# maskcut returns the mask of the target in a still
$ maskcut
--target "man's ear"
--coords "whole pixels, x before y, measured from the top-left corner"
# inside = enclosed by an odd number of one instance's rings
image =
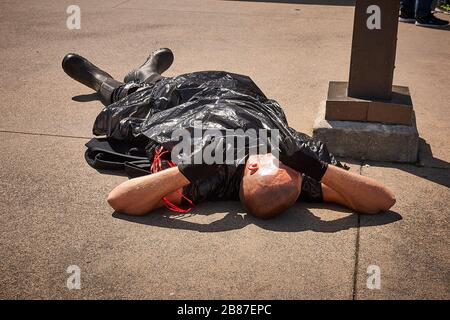
[[[259,168],[259,167],[258,163],[253,163],[249,165],[248,168],[250,172],[250,175],[254,174],[255,173],[256,173]]]

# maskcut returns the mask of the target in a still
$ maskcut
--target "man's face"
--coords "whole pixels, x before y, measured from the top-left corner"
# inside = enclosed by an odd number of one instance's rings
[[[275,176],[278,172],[280,168],[280,163],[278,159],[274,157],[271,153],[261,155],[251,155],[247,161],[246,166],[244,173],[244,176],[250,176],[256,174],[262,177],[271,176]]]
[[[243,206],[256,215],[267,218],[280,213],[288,207],[294,204],[300,193],[302,179],[300,173],[286,166],[280,162],[271,154],[263,155],[251,155],[247,161],[241,185],[240,196]]]

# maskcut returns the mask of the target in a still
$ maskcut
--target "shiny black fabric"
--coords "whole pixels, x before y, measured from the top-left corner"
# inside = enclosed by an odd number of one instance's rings
[[[320,159],[334,165],[342,166],[327,149],[324,144],[289,127],[284,112],[277,102],[267,98],[249,77],[226,72],[207,71],[181,75],[173,78],[163,78],[151,86],[146,85],[118,101],[104,108],[95,121],[93,131],[94,135],[105,135],[110,139],[127,141],[131,146],[144,149],[148,158],[152,159],[156,148],[161,145],[169,151],[180,141],[172,138],[172,133],[177,129],[186,129],[192,133],[199,121],[203,130],[210,129],[244,129],[278,129],[280,134],[280,150],[293,143],[305,145],[319,155]],[[239,187],[243,171],[243,165],[248,155],[247,151],[232,165],[224,165],[219,175],[192,184],[184,189],[186,194],[192,197],[194,201],[238,199]],[[210,141],[203,140],[197,143],[207,145]]]
[[[322,190],[321,183],[314,179],[308,176],[304,175],[303,176],[300,196],[299,197],[297,201],[302,202],[323,202],[323,194]]]
[[[143,87],[143,85],[137,83],[131,82],[122,85],[117,88],[112,92],[111,97],[111,102],[114,103],[122,99],[128,95],[134,92]]]

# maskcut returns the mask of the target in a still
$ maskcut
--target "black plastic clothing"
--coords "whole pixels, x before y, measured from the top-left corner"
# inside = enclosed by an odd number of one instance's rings
[[[163,78],[152,85],[141,84],[141,88],[116,102],[104,108],[96,118],[93,129],[94,135],[104,135],[108,138],[102,142],[112,141],[109,151],[94,145],[98,142],[91,142],[87,144],[86,160],[94,168],[101,163],[104,170],[108,162],[117,162],[123,171],[135,174],[142,174],[153,158],[156,148],[162,146],[169,151],[180,141],[171,137],[176,129],[186,129],[192,133],[200,122],[203,130],[212,129],[219,130],[278,129],[280,138],[279,147],[283,150],[293,143],[305,145],[315,152],[322,161],[342,167],[322,142],[316,140],[289,127],[284,112],[277,102],[267,98],[249,77],[232,73],[215,71],[206,71],[186,74],[171,78]],[[184,193],[196,203],[205,200],[238,200],[240,182],[242,177],[244,163],[248,155],[248,150],[232,165],[223,165],[218,175],[191,184],[184,189]],[[320,201],[322,197],[320,183],[305,176],[300,200],[313,201]],[[195,143],[200,143],[204,146],[211,142],[205,138]],[[129,158],[134,154],[140,158]],[[170,159],[176,162],[181,159]],[[123,155],[122,161],[118,153]],[[137,168],[144,168],[140,172]]]

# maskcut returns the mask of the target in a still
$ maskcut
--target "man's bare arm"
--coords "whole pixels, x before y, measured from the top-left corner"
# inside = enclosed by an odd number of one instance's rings
[[[390,209],[395,204],[396,200],[392,191],[380,183],[370,178],[352,173],[335,166],[329,165],[322,179],[322,183],[327,187],[323,188],[325,201],[334,202],[348,207],[358,212],[368,214],[374,214],[386,211]]]
[[[107,200],[113,209],[120,212],[133,215],[142,215],[148,213],[159,206],[162,198],[172,192],[189,184],[189,182],[176,166],[153,174],[128,180],[124,182],[112,190],[108,196]]]

